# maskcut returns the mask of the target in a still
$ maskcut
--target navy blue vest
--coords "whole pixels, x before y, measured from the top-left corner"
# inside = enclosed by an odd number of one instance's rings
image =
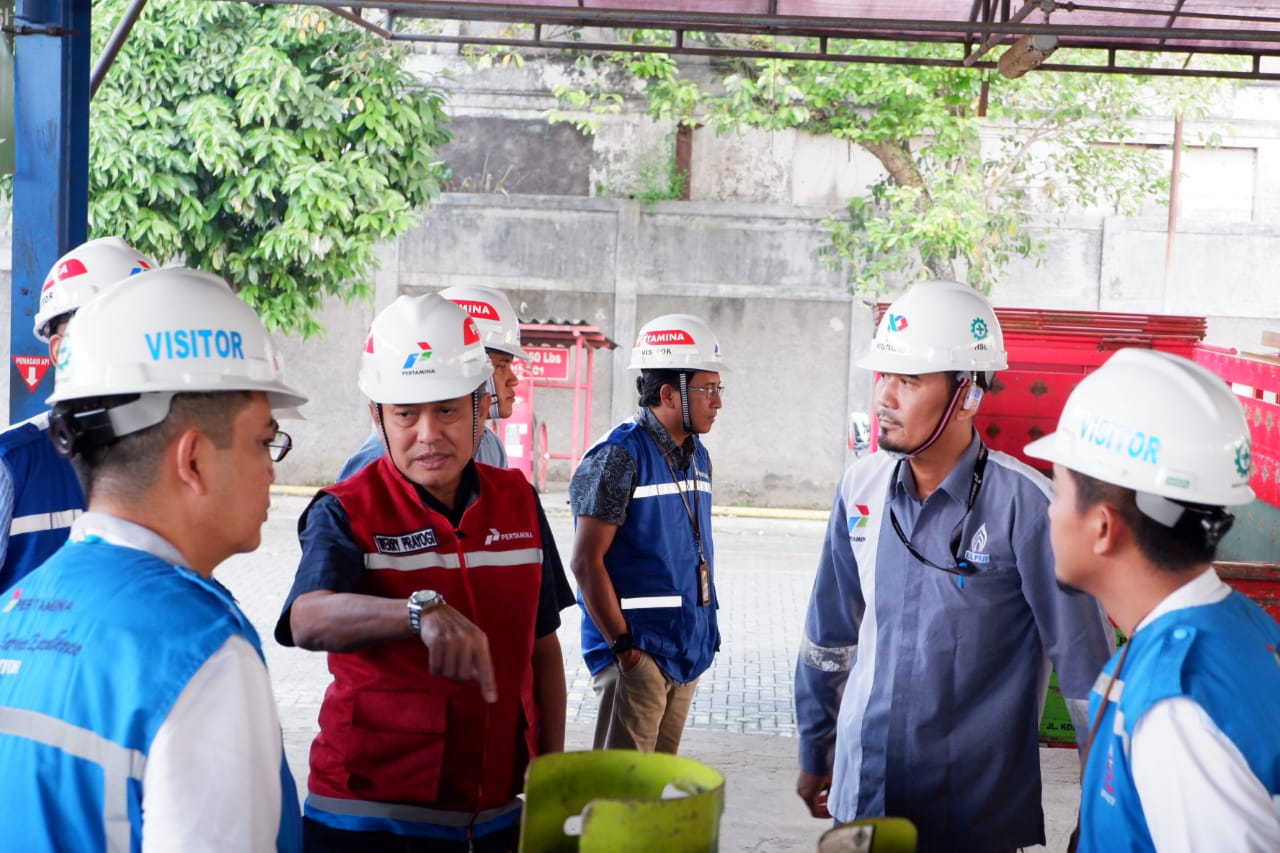
[[[720,644],[716,611],[718,604],[712,583],[710,606],[699,605],[698,553],[689,512],[696,509],[702,542],[702,554],[714,573],[714,558],[711,531],[711,487],[709,454],[695,435],[696,450],[689,468],[677,472],[678,486],[661,450],[642,425],[629,421],[615,428],[597,447],[612,443],[626,450],[636,463],[638,480],[624,521],[603,559],[637,647],[650,654],[668,676],[680,682],[694,681],[710,666]],[[584,659],[594,675],[616,660],[584,608],[581,629]]]
[[[8,467],[14,487],[14,506],[4,561],[0,568],[0,590],[9,588],[46,560],[67,540],[71,523],[86,508],[85,498],[70,462],[58,455],[47,436],[47,413],[10,428],[0,435],[0,460]]]
[[[17,851],[141,849],[144,768],[153,740],[185,686],[205,662],[233,635],[243,636],[262,655],[257,633],[222,586],[142,551],[92,539],[65,545],[6,602],[0,615],[0,793],[7,814],[22,818],[6,822],[5,845]],[[277,843],[280,850],[298,850],[301,845],[301,820],[294,781],[281,756],[282,818]],[[243,713],[250,709],[229,708],[227,713]],[[217,780],[217,784],[237,784],[235,780]]]
[[[1108,704],[1091,750],[1082,786],[1080,851],[1155,851],[1132,774],[1128,744],[1140,719],[1157,702],[1182,695],[1198,703],[1228,739],[1238,747],[1252,771],[1273,798],[1280,794],[1280,741],[1275,734],[1280,715],[1280,625],[1238,591],[1219,603],[1171,611],[1135,633],[1120,679],[1123,683],[1118,705],[1123,717],[1117,732],[1115,700]],[[1118,661],[1118,654],[1104,668],[1099,684],[1105,686]],[[1102,697],[1096,688],[1090,699],[1090,720],[1095,716]],[[1225,838],[1234,835],[1230,825],[1224,825]]]

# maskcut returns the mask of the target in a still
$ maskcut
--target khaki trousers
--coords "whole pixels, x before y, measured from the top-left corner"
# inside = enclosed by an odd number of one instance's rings
[[[648,654],[643,653],[636,665],[624,673],[616,663],[592,677],[592,685],[599,702],[594,741],[594,749],[631,749],[647,752],[677,753],[697,682],[679,683],[668,677]]]

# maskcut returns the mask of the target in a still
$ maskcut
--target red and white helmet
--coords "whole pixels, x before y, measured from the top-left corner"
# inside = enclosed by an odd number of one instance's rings
[[[478,324],[464,309],[438,293],[419,296],[402,295],[375,317],[366,340],[359,378],[359,389],[375,404],[421,404],[457,398],[475,392],[493,373],[492,363],[486,353]]]
[[[49,271],[42,287],[33,332],[38,339],[47,343],[52,336],[52,327],[58,319],[77,310],[105,288],[120,280],[157,267],[157,263],[118,237],[103,237],[85,242],[60,258]]]
[[[521,331],[518,317],[506,296],[498,290],[487,286],[463,285],[446,288],[439,294],[465,309],[477,323],[485,348],[505,353],[522,360],[528,360],[528,355],[521,345]]]
[[[695,316],[686,314],[672,314],[661,316],[645,324],[637,336],[628,369],[724,372],[729,370],[722,362],[718,340],[705,321]]]

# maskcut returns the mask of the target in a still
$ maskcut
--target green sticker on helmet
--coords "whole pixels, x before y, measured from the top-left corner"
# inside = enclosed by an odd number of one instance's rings
[[[1238,447],[1236,453],[1235,461],[1237,472],[1241,477],[1248,477],[1251,465],[1251,449],[1249,441],[1244,441]]]
[[[976,317],[972,320],[971,327],[971,333],[976,340],[981,340],[987,337],[988,333],[988,326],[985,320],[980,317]]]

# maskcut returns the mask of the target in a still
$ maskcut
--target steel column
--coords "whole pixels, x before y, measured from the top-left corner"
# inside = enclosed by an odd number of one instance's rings
[[[15,33],[15,126],[16,170],[13,181],[10,352],[14,371],[10,374],[9,419],[11,423],[41,412],[53,383],[47,348],[33,336],[32,325],[45,272],[62,253],[86,240],[87,218],[91,0],[18,0]]]

